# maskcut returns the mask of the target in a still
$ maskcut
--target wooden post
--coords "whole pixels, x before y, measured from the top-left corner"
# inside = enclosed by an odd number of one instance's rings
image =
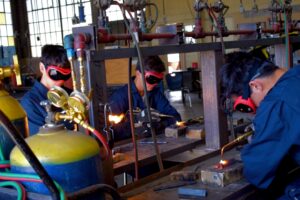
[[[221,66],[223,61],[222,60],[223,56],[220,51],[204,51],[200,53],[200,59],[202,74],[202,85],[203,99],[204,115],[205,131],[206,147],[214,149],[218,149],[228,142],[228,136],[227,121],[226,116],[220,107],[220,98],[219,75],[219,69]]]
[[[292,51],[291,47],[289,51],[290,52],[288,56],[289,56],[289,62],[287,65],[286,45],[284,44],[276,44],[278,45],[274,45],[275,51],[275,64],[280,67],[291,68],[293,64],[292,59],[293,61]]]

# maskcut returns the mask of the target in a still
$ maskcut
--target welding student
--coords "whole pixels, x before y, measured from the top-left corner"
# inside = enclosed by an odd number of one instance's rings
[[[250,143],[245,146],[241,153],[241,157],[244,164],[244,175],[249,182],[258,188],[263,199],[296,199],[295,196],[300,197],[300,176],[294,175],[292,180],[288,178],[287,173],[296,167],[300,165],[300,84],[300,67],[296,66],[287,71],[286,69],[277,67],[272,63],[266,60],[262,60],[249,53],[235,52],[227,55],[226,62],[222,67],[220,72],[225,97],[232,98],[235,102],[235,106],[244,107],[252,107],[248,110],[251,112],[257,108],[254,123],[255,132]]]
[[[162,114],[169,115],[173,116],[173,118],[166,118],[162,120],[159,124],[163,124],[163,127],[176,123],[176,121],[181,121],[181,117],[174,107],[172,107],[167,99],[159,87],[159,85],[163,79],[164,76],[165,66],[161,59],[157,56],[150,56],[144,58],[144,65],[146,85],[148,93],[149,103],[150,101],[150,107]],[[114,136],[116,141],[132,137],[131,136],[130,125],[128,118],[129,114],[128,113],[129,108],[128,97],[128,85],[126,85],[114,92],[110,99],[111,110],[113,114],[127,114],[127,120],[123,123],[114,126]],[[142,74],[140,69],[140,65],[141,64],[137,63],[135,77],[133,77],[132,86],[133,110],[138,108],[142,110],[146,108],[143,98],[144,98],[144,92],[142,78]]]
[[[39,128],[45,124],[45,120],[47,113],[44,107],[40,105],[41,101],[47,100],[47,93],[50,88],[54,86],[62,86],[67,83],[68,83],[71,76],[70,64],[68,60],[66,52],[63,46],[57,45],[46,45],[42,47],[41,58],[39,65],[39,67],[41,74],[41,78],[38,80],[36,80],[32,88],[25,94],[21,100],[21,104],[27,114],[30,133],[30,135],[36,134],[39,130]],[[70,92],[70,89],[64,88],[66,91]],[[73,126],[68,125],[69,128]]]

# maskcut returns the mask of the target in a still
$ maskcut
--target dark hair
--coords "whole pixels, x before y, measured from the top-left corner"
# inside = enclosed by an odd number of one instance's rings
[[[228,97],[233,94],[239,95],[243,95],[243,97],[250,95],[250,89],[248,85],[250,81],[257,78],[266,77],[272,75],[278,67],[274,64],[268,60],[259,58],[251,53],[241,52],[233,52],[225,56],[225,63],[222,67],[220,71],[221,82],[222,82],[223,97]]]
[[[147,71],[154,71],[160,73],[165,71],[166,69],[164,64],[160,58],[159,56],[148,56],[143,59],[144,63],[144,70]],[[139,70],[140,72],[140,63],[138,62],[136,66],[136,70]]]
[[[45,67],[52,65],[59,66],[63,68],[70,68],[70,64],[68,60],[66,51],[63,46],[57,45],[44,45],[42,48],[41,62],[45,65]]]

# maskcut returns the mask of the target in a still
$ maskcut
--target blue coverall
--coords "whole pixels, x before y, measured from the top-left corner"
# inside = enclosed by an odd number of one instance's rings
[[[33,135],[39,132],[39,128],[45,124],[45,119],[47,115],[47,113],[44,107],[40,105],[41,100],[42,101],[47,100],[47,95],[48,89],[42,84],[38,81],[36,80],[34,83],[33,87],[23,96],[21,100],[21,104],[27,114],[28,119],[29,131],[30,135]],[[64,123],[68,129],[72,129],[73,127],[74,126],[69,123],[66,122]],[[65,89],[69,92],[71,91],[64,88]]]
[[[300,165],[300,66],[296,66],[285,73],[268,93],[261,103],[258,109],[254,120],[255,134],[253,135],[251,143],[245,146],[242,152],[241,156],[244,163],[244,174],[248,181],[260,189],[267,189],[269,187],[276,177],[280,176],[285,179],[284,171],[279,169],[286,169],[290,167],[286,165],[285,159],[287,158],[293,161],[295,165]],[[299,187],[300,179],[295,178],[294,182],[289,185],[286,194],[289,194],[291,188],[298,189],[298,193],[300,192]],[[283,182],[287,180],[279,180]]]
[[[173,106],[171,106],[168,100],[161,91],[159,87],[155,87],[152,91],[148,92],[150,107],[158,111],[162,114],[171,115],[175,117],[166,119],[160,122],[166,126],[176,123],[176,121],[181,121],[181,117],[180,115]],[[114,114],[128,113],[129,108],[128,97],[128,86],[127,84],[114,92],[110,99],[110,103],[113,115]],[[129,121],[114,127],[115,140],[119,140],[129,138],[131,137],[130,125]],[[133,105],[133,109],[139,108],[142,110],[146,108],[143,99],[138,92],[136,86],[132,80],[131,89],[132,87]]]

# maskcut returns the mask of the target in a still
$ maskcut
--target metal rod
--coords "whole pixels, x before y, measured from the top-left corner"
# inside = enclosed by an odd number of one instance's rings
[[[134,120],[133,111],[133,101],[131,84],[132,84],[131,72],[132,68],[132,59],[130,56],[128,63],[128,92],[129,110],[130,120],[130,124],[132,139],[134,149],[134,153],[135,161],[134,159],[135,169],[135,179],[137,180],[139,179],[138,166],[138,149],[137,140],[135,134],[135,130],[134,123],[133,118]]]
[[[105,33],[101,30],[102,31],[98,31],[98,43],[110,43],[114,42],[118,40],[132,40],[132,38],[130,34],[110,34],[106,32]],[[139,33],[139,40],[142,41],[150,41],[154,39],[170,39],[174,38],[177,34],[169,33]],[[201,33],[193,32],[184,32],[185,37],[191,37],[195,39],[203,38],[209,36],[219,36],[219,32],[199,32]],[[231,31],[226,31],[222,32],[222,36],[225,37],[231,35],[250,35],[256,33],[256,30],[233,30]],[[280,33],[284,33],[284,29],[277,30],[275,29],[262,29],[262,33],[268,33],[273,34]],[[300,28],[293,28],[289,30],[289,32],[294,31],[300,31]]]
[[[0,108],[0,122],[5,130],[6,130],[11,138],[23,154],[32,167],[39,176],[45,185],[49,190],[52,194],[52,198],[55,200],[59,200],[60,198],[60,194],[52,179],[49,175],[33,152],[25,141],[24,139],[19,132]]]

